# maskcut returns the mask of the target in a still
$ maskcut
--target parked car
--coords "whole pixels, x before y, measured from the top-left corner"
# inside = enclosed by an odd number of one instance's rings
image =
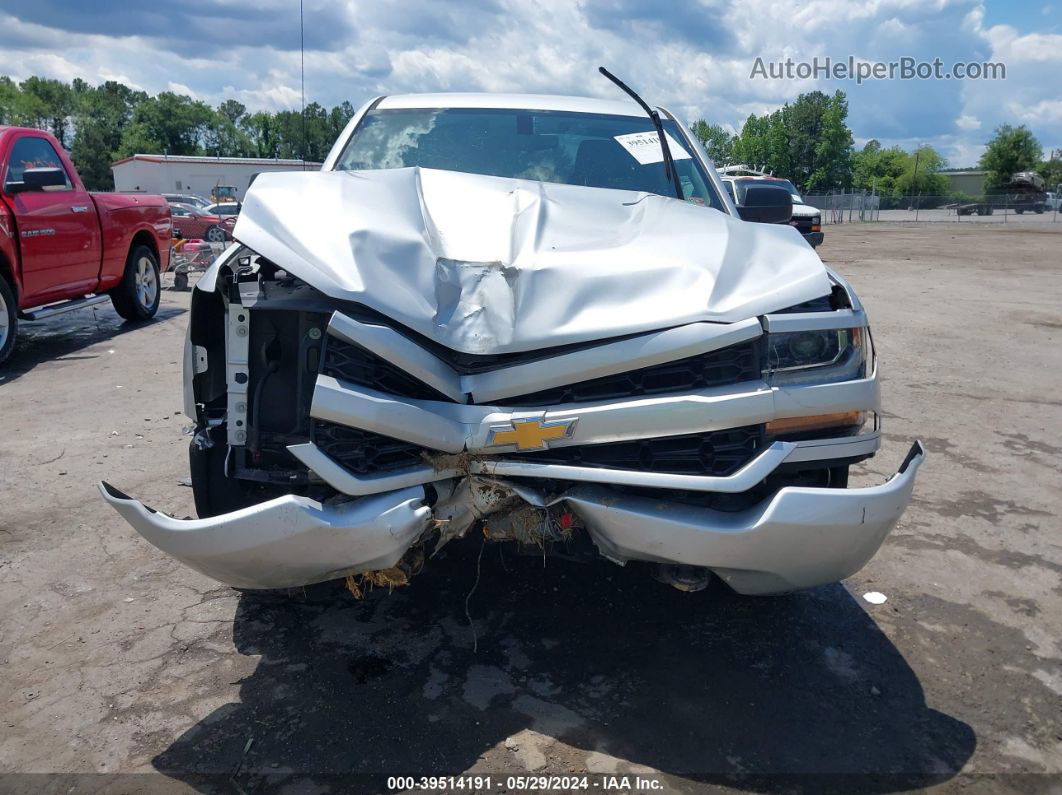
[[[207,205],[203,209],[204,212],[222,217],[237,216],[242,208],[242,204],[238,202],[227,202],[223,203],[216,203]]]
[[[184,204],[200,209],[204,209],[211,205],[210,201],[198,196],[190,194],[163,194],[163,198],[170,204]]]
[[[229,237],[229,233],[221,217],[189,205],[177,204],[171,204],[171,208],[173,228],[175,235],[186,238],[199,238],[214,242],[225,242]]]
[[[89,193],[65,151],[49,133],[34,129],[0,126],[0,363],[6,360],[13,350],[19,322],[44,319],[71,310],[110,301],[123,318],[142,321],[155,315],[159,301],[160,273],[168,264],[171,231],[170,210],[162,197],[144,194]]]
[[[790,180],[768,175],[745,166],[734,166],[722,169],[721,174],[724,186],[730,196],[739,206],[743,205],[745,198],[745,190],[748,186],[759,184],[775,185],[784,189],[790,194],[793,204],[793,212],[789,223],[797,229],[808,243],[815,249],[822,244],[824,237],[821,225],[821,210],[806,204],[799,192]]]
[[[791,225],[792,192],[765,180],[746,185],[740,211],[689,129],[662,107],[652,119],[632,102],[525,95],[426,94],[377,98],[356,113],[318,172],[261,173],[246,197],[231,245],[193,288],[185,360],[185,412],[194,424],[189,464],[198,519],[181,520],[153,510],[103,482],[101,495],[151,543],[205,574],[239,588],[282,588],[347,576],[349,586],[406,584],[440,546],[464,537],[571,555],[598,553],[617,563],[646,562],[659,578],[684,590],[699,590],[713,573],[742,594],[779,593],[839,580],[864,566],[905,510],[926,451],[915,441],[896,474],[882,485],[847,489],[850,467],[874,455],[882,441],[879,369],[865,311],[850,284],[825,265]]]
[[[1055,211],[1062,210],[1062,194],[1055,192],[1046,192],[1046,200],[1045,205],[1047,209]]]

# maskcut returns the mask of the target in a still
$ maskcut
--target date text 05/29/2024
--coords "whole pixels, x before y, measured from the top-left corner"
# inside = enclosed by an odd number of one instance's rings
[[[617,792],[646,792],[663,791],[664,783],[655,777],[616,775],[589,776],[585,775],[550,776],[518,775],[504,776],[464,775],[460,776],[392,776],[387,778],[387,790],[392,791],[423,791],[450,792],[454,791],[489,792],[495,790],[549,792],[590,791]]]

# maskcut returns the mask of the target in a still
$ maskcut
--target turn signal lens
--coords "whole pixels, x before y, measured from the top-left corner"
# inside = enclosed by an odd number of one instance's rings
[[[767,436],[775,436],[785,433],[796,433],[829,428],[849,428],[853,426],[861,426],[866,422],[867,413],[862,411],[850,411],[830,414],[776,419],[767,423],[765,429]]]

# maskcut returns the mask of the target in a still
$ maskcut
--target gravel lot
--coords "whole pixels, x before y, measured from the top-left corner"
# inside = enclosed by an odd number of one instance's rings
[[[144,327],[127,327],[108,309],[82,311],[26,330],[12,365],[0,376],[0,713],[0,789],[212,788],[277,789],[309,777],[325,790],[347,785],[384,792],[387,774],[536,773],[653,774],[672,791],[700,791],[711,785],[758,791],[885,791],[934,785],[974,791],[1044,791],[1062,784],[1062,396],[1062,225],[902,225],[829,226],[822,257],[853,280],[870,313],[883,366],[886,444],[856,479],[871,484],[894,472],[914,436],[931,450],[907,515],[866,570],[842,584],[782,598],[741,599],[718,587],[691,596],[652,582],[641,569],[506,557],[487,546],[478,588],[469,602],[479,639],[476,653],[464,611],[480,548],[474,540],[434,561],[410,588],[356,602],[341,585],[326,584],[287,596],[235,592],[186,569],[145,543],[98,497],[94,482],[103,477],[157,509],[183,517],[192,514],[181,409],[180,358],[189,294],[166,291],[158,320]],[[887,594],[887,603],[872,606],[861,597],[869,590]]]

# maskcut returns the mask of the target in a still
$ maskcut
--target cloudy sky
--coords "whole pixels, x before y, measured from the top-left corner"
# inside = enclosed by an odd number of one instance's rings
[[[736,130],[748,114],[770,111],[804,91],[844,89],[850,98],[850,123],[859,144],[872,137],[910,147],[925,142],[940,148],[954,167],[973,165],[996,124],[1027,123],[1048,151],[1062,143],[1062,0],[681,0],[669,4],[647,0],[305,0],[306,98],[331,106],[345,99],[357,106],[378,94],[451,90],[514,91],[616,97],[616,90],[595,72],[601,63],[624,78],[650,100],[692,120],[703,117]],[[233,97],[255,110],[299,107],[299,0],[0,0],[0,47],[5,71],[18,80],[34,74],[64,79],[119,80],[150,92],[179,91],[212,103]],[[886,62],[906,56],[928,61],[939,57],[948,69],[955,61],[994,61],[1006,63],[1006,80],[855,81],[819,79],[766,81],[749,77],[757,55],[767,61],[834,58]]]

